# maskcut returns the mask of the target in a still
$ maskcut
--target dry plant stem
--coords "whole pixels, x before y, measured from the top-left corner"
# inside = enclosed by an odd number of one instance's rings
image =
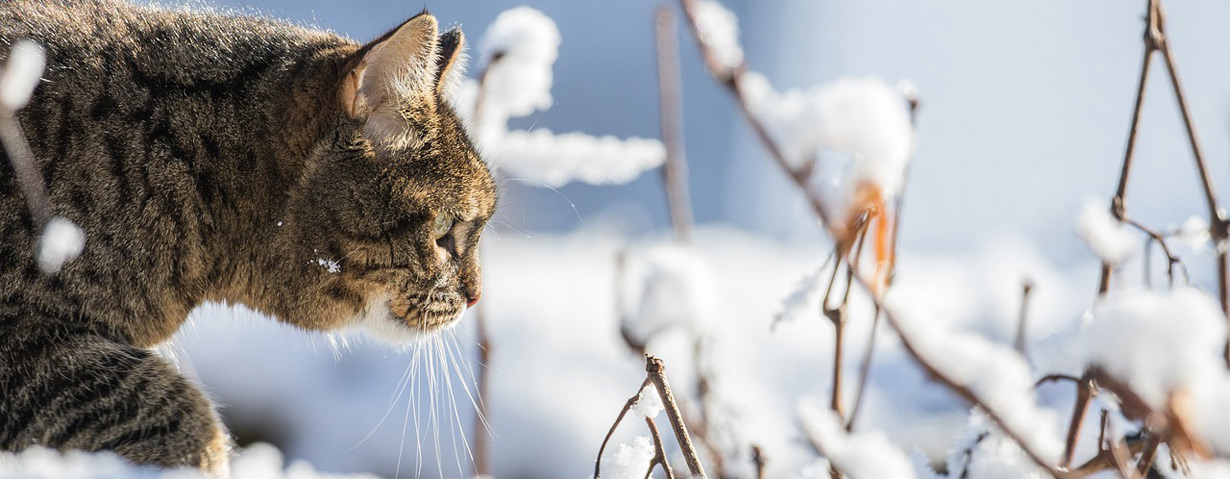
[[[1150,0],[1151,13],[1156,19],[1156,26],[1161,38],[1158,46],[1165,62],[1173,90],[1181,113],[1191,149],[1202,183],[1209,215],[1210,233],[1218,253],[1218,286],[1220,304],[1224,314],[1230,315],[1230,297],[1228,297],[1227,245],[1228,225],[1225,212],[1219,205],[1211,178],[1202,152],[1199,145],[1187,101],[1180,82],[1171,50],[1165,36],[1165,18],[1159,0]],[[1226,361],[1230,366],[1230,341],[1226,353]]]
[[[640,393],[646,386],[650,384],[650,379],[646,378],[642,383],[636,394],[628,399],[610,428],[601,445],[595,462],[594,477],[600,479],[600,469],[601,459],[607,445],[612,436],[624,417],[636,402],[639,397]]]
[[[655,26],[662,140],[666,148],[666,158],[662,171],[671,223],[677,240],[685,243],[691,240],[693,219],[687,184],[687,167],[683,133],[682,99],[675,18],[672,9],[663,3],[655,10]]]
[[[738,86],[740,68],[733,71],[722,69],[714,69],[714,65],[720,65],[710,46],[705,44],[700,38],[695,16],[695,0],[679,0],[682,6],[703,58],[717,79],[727,85],[737,99],[744,116],[779,167],[791,177],[827,230],[832,223],[820,199],[816,196],[809,193],[806,187],[806,177],[789,167],[780,149],[768,134],[766,128],[751,112]],[[890,310],[884,308],[880,299],[870,292],[874,290],[865,279],[855,272],[854,278],[884,312],[888,324],[897,332],[910,356],[933,378],[962,399],[983,409],[993,421],[999,424],[1004,433],[1020,447],[1033,462],[1055,477],[1064,477],[1062,472],[1044,460],[1024,442],[1019,434],[1004,425],[997,412],[985,406],[977,396],[968,388],[952,380],[937,369],[918,353],[910,339],[902,333],[903,329]]]
[[[1022,287],[1022,295],[1021,304],[1014,344],[1015,348],[1022,356],[1026,356],[1026,331],[1029,297],[1033,287],[1032,281],[1026,280]]]
[[[474,440],[473,449],[474,470],[476,476],[491,476],[490,459],[490,444],[491,440],[489,430],[484,426],[487,415],[485,400],[489,392],[489,386],[488,375],[486,370],[490,360],[492,347],[488,333],[486,323],[485,307],[480,303],[475,312],[477,328],[478,354],[478,363],[476,369],[476,375],[478,400],[476,406],[476,418],[473,436]]]
[[[681,413],[674,398],[672,391],[665,375],[665,366],[662,360],[646,354],[646,371],[648,376],[647,380],[653,383],[657,390],[664,406],[668,418],[692,476],[696,479],[708,479],[697,455],[695,448],[689,435]]]
[[[1168,264],[1167,271],[1170,285],[1173,286],[1174,280],[1174,268],[1176,264],[1182,265],[1181,259],[1174,255],[1166,241],[1164,235],[1129,217],[1124,217],[1123,221],[1139,230],[1148,236],[1151,242],[1157,242],[1166,256]],[[1148,261],[1145,262],[1145,270],[1148,271]],[[1186,272],[1186,266],[1183,267]]]
[[[655,449],[655,456],[651,461],[646,472],[645,479],[650,478],[655,465],[660,465],[664,471],[667,479],[674,479],[674,473],[670,465],[665,452],[660,434],[656,425],[651,418],[645,418],[646,423],[651,433]]]
[[[1156,457],[1156,453],[1160,443],[1159,438],[1151,432],[1146,435],[1140,459],[1137,464],[1137,473],[1143,476],[1147,475]]]
[[[765,479],[765,470],[767,462],[767,457],[760,446],[754,444],[752,447],[752,459],[755,466],[757,479]]]
[[[1068,430],[1065,439],[1065,445],[1060,466],[1066,468],[1071,465],[1075,449],[1083,423],[1092,401],[1096,395],[1096,391],[1093,379],[1087,374],[1077,381],[1076,392],[1077,396],[1070,420]]]
[[[1034,385],[1035,389],[1048,382],[1069,381],[1076,383],[1080,383],[1081,379],[1076,377],[1063,374],[1051,374],[1045,376],[1037,381]]]
[[[36,165],[34,156],[27,143],[14,112],[0,106],[0,140],[13,168],[21,190],[36,226],[40,231],[51,217],[53,212],[43,178]]]
[[[856,395],[845,428],[847,432],[853,431],[854,425],[863,404],[866,386],[868,382],[874,353],[874,349],[877,333],[879,327],[881,311],[878,305],[875,308],[871,330],[866,345],[860,365],[859,374],[859,381],[856,390]]]

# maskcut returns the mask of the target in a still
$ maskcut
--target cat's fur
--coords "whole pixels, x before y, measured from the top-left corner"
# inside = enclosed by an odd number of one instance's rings
[[[80,224],[88,239],[83,254],[53,276],[41,272],[34,256],[40,228],[28,212],[7,159],[0,166],[0,449],[18,450],[32,445],[114,451],[140,463],[220,470],[225,464],[228,439],[205,395],[148,349],[172,336],[193,308],[205,301],[238,302],[305,329],[328,330],[365,322],[375,331],[404,341],[451,324],[479,296],[478,235],[495,207],[494,183],[442,92],[457,70],[464,40],[459,30],[439,34],[436,20],[424,12],[366,46],[326,33],[263,19],[132,6],[119,0],[0,1],[0,56],[18,39],[31,38],[46,49],[49,64],[31,103],[18,114],[49,190],[55,213]]]

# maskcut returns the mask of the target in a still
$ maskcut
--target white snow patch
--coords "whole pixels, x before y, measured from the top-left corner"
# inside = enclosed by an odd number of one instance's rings
[[[912,479],[916,477],[914,466],[907,455],[891,443],[882,432],[876,431],[853,433],[846,433],[840,419],[831,411],[810,402],[805,401],[800,403],[797,409],[799,418],[804,430],[808,436],[835,467],[853,479]]]
[[[600,474],[602,479],[643,479],[645,474],[655,454],[654,448],[651,438],[647,436],[637,436],[631,446],[624,443],[619,444],[614,452],[606,452],[602,458]]]
[[[1226,320],[1215,301],[1204,293],[1189,287],[1177,287],[1171,291],[1131,290],[1113,292],[1094,308],[1094,319],[1079,333],[1076,347],[1082,347],[1086,363],[1100,366],[1110,374],[1124,381],[1152,407],[1162,409],[1172,392],[1197,382],[1211,372],[1219,370],[1226,339]]]
[[[904,312],[917,310],[899,299],[894,290],[890,290],[887,300],[902,329],[901,334],[910,342],[921,357],[952,381],[970,390],[982,403],[997,415],[1005,427],[1021,437],[1029,447],[1045,460],[1056,462],[1062,449],[1060,438],[1058,416],[1052,411],[1041,408],[1036,403],[1033,374],[1024,358],[1010,347],[992,342],[983,337],[962,331],[944,328],[940,322]]]
[[[11,47],[5,67],[0,74],[0,105],[12,111],[18,110],[26,105],[29,101],[40,80],[45,64],[46,58],[44,50],[37,44],[28,40],[19,40]]]
[[[632,409],[635,415],[642,419],[651,419],[655,418],[665,409],[656,387],[651,383],[645,386],[640,392],[636,401],[633,405]]]
[[[47,274],[54,274],[59,272],[65,263],[78,257],[83,251],[86,239],[83,231],[69,219],[57,216],[50,219],[45,226],[40,239],[38,262],[42,271]]]
[[[906,102],[901,93],[878,78],[843,78],[828,84],[778,93],[765,77],[755,72],[747,72],[741,77],[741,90],[753,114],[765,123],[774,139],[778,142],[789,165],[798,172],[811,168],[819,153],[824,150],[851,153],[855,157],[840,183],[847,191],[865,183],[878,186],[886,197],[896,194],[902,186],[904,173],[912,150],[913,131]]]
[[[1170,228],[1178,242],[1198,253],[1205,251],[1208,247],[1211,240],[1209,222],[1204,218],[1197,215],[1192,215],[1180,225]]]
[[[115,478],[136,479],[204,479],[211,477],[193,469],[165,469],[135,465],[111,452],[100,452],[90,453],[76,450],[63,453],[40,447],[33,447],[18,453],[0,452],[0,479],[111,479]],[[237,479],[374,479],[375,476],[363,474],[339,474],[319,473],[306,461],[294,461],[286,468],[281,452],[269,444],[255,444],[240,452],[231,462],[229,469],[229,478]]]
[[[720,64],[729,70],[739,67],[744,61],[744,54],[739,41],[738,17],[715,0],[703,0],[696,3],[696,21],[701,40],[713,50]]]
[[[826,263],[814,272],[803,277],[792,293],[782,301],[782,307],[775,317],[774,324],[793,321],[806,315],[810,311],[820,311],[824,287],[827,283],[824,278],[824,273],[830,263]]]
[[[553,187],[558,187],[573,181],[580,181],[591,184],[619,184],[629,182],[645,171],[662,165],[666,157],[666,150],[662,143],[656,139],[631,138],[620,140],[613,136],[596,137],[580,133],[554,134],[543,127],[530,132],[514,131],[504,134],[497,143],[485,149],[488,160],[499,166],[505,176],[537,182]]]
[[[1121,222],[1114,217],[1098,200],[1091,198],[1086,200],[1078,217],[1076,228],[1079,235],[1100,259],[1111,264],[1120,264],[1130,258],[1141,245],[1136,236]]]
[[[687,247],[662,243],[627,253],[622,289],[625,293],[620,300],[626,313],[621,327],[642,344],[647,344],[654,335],[674,327],[695,328],[715,315],[716,288],[712,280],[712,271],[705,259]]]
[[[336,261],[328,259],[320,258],[314,260],[315,264],[324,268],[331,274],[335,274],[340,272],[341,268],[340,264]]]

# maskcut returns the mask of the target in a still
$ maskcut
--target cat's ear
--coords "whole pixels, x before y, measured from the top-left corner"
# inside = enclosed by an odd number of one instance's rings
[[[458,88],[464,76],[467,61],[465,36],[460,29],[454,28],[440,35],[438,42],[437,69],[435,85],[437,94],[447,98]]]
[[[398,134],[405,131],[405,120],[400,110],[406,100],[420,99],[429,102],[434,101],[437,75],[438,23],[429,13],[423,12],[359,50],[342,83],[340,97],[343,111],[353,118],[366,118],[369,134]]]

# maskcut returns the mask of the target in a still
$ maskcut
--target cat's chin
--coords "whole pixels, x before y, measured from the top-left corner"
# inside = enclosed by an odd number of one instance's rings
[[[388,295],[381,295],[370,300],[362,312],[352,324],[366,332],[366,334],[380,341],[398,345],[414,344],[431,338],[438,333],[452,329],[459,322],[464,310],[453,318],[430,329],[425,329],[412,326],[392,313],[388,305],[390,299]]]

